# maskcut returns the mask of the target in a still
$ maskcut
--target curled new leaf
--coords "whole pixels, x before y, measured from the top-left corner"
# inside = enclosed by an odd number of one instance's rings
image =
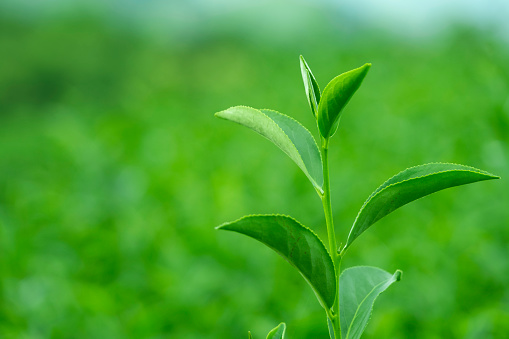
[[[266,339],[284,339],[286,327],[286,324],[284,323],[280,323],[278,326],[270,331]]]
[[[305,60],[301,54],[300,59],[300,66],[303,80],[306,94],[308,102],[310,106],[312,112],[315,117],[317,116],[318,107],[320,100],[320,90],[317,82],[315,78]]]
[[[236,106],[214,114],[218,117],[235,122],[248,127],[271,141],[285,152],[301,169],[319,192],[323,194],[323,174],[320,153],[313,137],[309,131],[297,121],[287,116],[272,110],[260,109],[256,109],[244,106]]]
[[[344,250],[362,233],[374,223],[398,208],[410,202],[430,194],[447,188],[485,180],[498,179],[499,177],[484,171],[471,167],[462,165],[443,163],[432,163],[414,167],[407,169],[392,177],[379,187],[369,197],[359,212],[349,234]]]
[[[331,308],[334,302],[336,293],[336,279],[334,266],[332,260],[323,243],[315,233],[292,218],[287,216],[279,215],[255,215],[253,216],[247,216],[235,221],[218,226],[218,229],[233,231],[249,236],[263,243],[274,250],[296,268],[310,285],[315,293],[321,305],[325,308]]]
[[[340,117],[343,109],[361,84],[368,71],[371,66],[372,65],[368,63],[360,67],[342,74],[331,80],[324,90],[319,103],[317,119],[320,134],[326,139],[333,135],[337,129]]]
[[[339,277],[339,292],[341,339],[356,339],[360,338],[369,320],[374,303],[379,294],[386,290],[392,284],[401,279],[401,271],[396,271],[393,275],[381,269],[375,267],[361,266],[345,269]]]

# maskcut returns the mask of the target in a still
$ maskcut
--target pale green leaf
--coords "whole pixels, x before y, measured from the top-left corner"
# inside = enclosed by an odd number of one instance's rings
[[[334,326],[332,322],[329,317],[327,317],[327,321],[329,333],[330,339],[335,339],[334,329],[333,325]]]
[[[300,59],[300,66],[303,80],[306,94],[309,105],[314,116],[316,117],[320,100],[320,90],[317,82],[311,70],[305,60],[301,54]]]
[[[284,323],[280,323],[278,326],[270,331],[266,339],[284,339],[284,337],[286,329],[286,324]]]
[[[317,119],[320,134],[326,139],[333,135],[337,129],[340,117],[343,109],[360,86],[371,65],[369,63],[360,67],[342,74],[331,80],[324,90],[319,103]]]
[[[472,167],[462,165],[443,163],[432,163],[414,167],[407,169],[392,177],[379,187],[369,197],[359,212],[349,234],[344,250],[362,233],[374,223],[403,205],[430,194],[447,188],[485,180],[496,179],[500,177]]]
[[[285,152],[301,169],[319,192],[323,194],[323,175],[320,152],[312,135],[307,129],[294,119],[275,111],[263,109],[256,109],[244,106],[236,106],[214,114],[218,117],[235,122],[248,127],[271,141]]]
[[[217,227],[219,229],[234,231],[251,237],[263,243],[274,250],[296,268],[310,285],[315,293],[321,305],[325,308],[331,308],[334,302],[336,293],[336,280],[335,271],[332,260],[322,241],[318,237],[315,233],[292,218],[287,216],[279,215],[256,215],[244,217],[236,221],[224,224]]]
[[[339,292],[341,335],[341,339],[356,339],[360,338],[370,318],[374,303],[379,294],[386,290],[393,283],[400,280],[401,276],[401,271],[396,271],[393,275],[381,269],[375,267],[361,266],[345,269],[339,277]]]

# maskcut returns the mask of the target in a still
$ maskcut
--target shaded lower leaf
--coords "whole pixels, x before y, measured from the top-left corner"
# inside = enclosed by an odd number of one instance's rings
[[[401,279],[401,271],[396,271],[393,275],[381,269],[375,267],[361,266],[345,269],[339,277],[339,295],[340,311],[341,339],[356,339],[360,338],[370,318],[374,303],[379,294],[386,290],[392,284]]]
[[[297,269],[313,289],[319,301],[324,308],[331,308],[334,302],[336,294],[336,280],[335,271],[332,260],[322,241],[318,237],[315,233],[292,218],[287,216],[279,215],[256,215],[252,216],[247,216],[235,221],[218,226],[217,229],[234,231],[251,237],[263,243],[274,250],[278,253]]]
[[[431,163],[410,168],[403,171],[389,179],[372,193],[359,212],[349,234],[344,250],[361,234],[374,223],[398,208],[410,202],[430,194],[447,188],[485,180],[498,179],[499,177],[484,171],[471,167],[457,164],[439,163]]]
[[[327,321],[329,333],[330,339],[335,339],[334,329],[333,325],[334,326],[329,317],[327,317]]]
[[[286,324],[284,323],[280,323],[278,326],[270,331],[266,339],[284,339],[285,332],[286,328]]]

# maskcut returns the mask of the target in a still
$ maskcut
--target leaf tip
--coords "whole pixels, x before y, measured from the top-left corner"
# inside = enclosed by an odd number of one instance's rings
[[[224,228],[230,224],[231,223],[224,223],[220,225],[219,225],[214,228],[216,230],[221,230],[226,229]]]
[[[224,110],[214,113],[214,117],[224,119],[225,113],[228,110]]]
[[[396,281],[400,281],[402,277],[403,273],[402,271],[398,269],[397,271],[396,269],[395,276]]]
[[[359,68],[359,70],[360,70],[362,74],[363,72],[363,77],[365,76],[370,69],[372,65],[371,63],[365,63],[364,65]]]

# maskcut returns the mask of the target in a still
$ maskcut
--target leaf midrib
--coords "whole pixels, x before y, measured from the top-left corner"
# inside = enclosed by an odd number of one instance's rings
[[[288,135],[277,123],[266,114],[262,110],[270,111],[288,118],[297,123],[312,136],[312,135],[308,129],[293,118],[289,116],[274,110],[270,109],[257,109],[253,108],[258,111],[268,119],[273,122],[276,126],[284,135],[290,142],[291,145],[296,152],[300,161],[304,167],[306,176],[311,180],[313,185],[323,193],[323,189],[321,185],[319,185],[309,172],[308,168],[302,158],[301,154],[296,147],[294,143]],[[312,137],[314,144],[319,151],[319,149],[317,143],[316,145],[316,140]],[[285,151],[281,147],[277,146],[282,150]],[[321,160],[321,155],[318,151],[320,158]],[[289,156],[289,153],[284,152]],[[251,108],[247,106],[241,106],[246,107]],[[264,137],[268,139],[265,135]]]
[[[382,285],[388,282],[390,279],[385,280],[387,281],[382,281],[382,282],[374,286],[366,296],[359,304],[354,315],[350,324],[348,328],[347,334],[345,338],[346,339],[348,339],[351,329],[356,318],[358,314],[359,310],[368,297],[373,293],[373,291],[381,285]]]
[[[414,180],[433,176],[449,172],[467,172],[489,176],[491,180],[492,179],[501,178],[487,172],[483,173],[483,172],[465,169],[453,169],[451,170],[447,170],[436,172],[426,175],[418,176],[414,177],[404,180],[393,183],[383,188],[377,192],[377,191],[368,198],[357,215],[352,228],[349,234],[347,239],[347,243],[343,249],[344,251],[348,246],[348,240],[353,231],[359,217],[362,213],[367,205],[377,196],[386,190],[394,186],[410,181]],[[390,178],[383,184],[380,186],[382,186],[388,181],[405,171],[402,171]],[[441,163],[429,163],[432,164],[443,164]],[[446,164],[451,164],[449,163],[443,163]],[[414,168],[419,166],[414,166]]]

